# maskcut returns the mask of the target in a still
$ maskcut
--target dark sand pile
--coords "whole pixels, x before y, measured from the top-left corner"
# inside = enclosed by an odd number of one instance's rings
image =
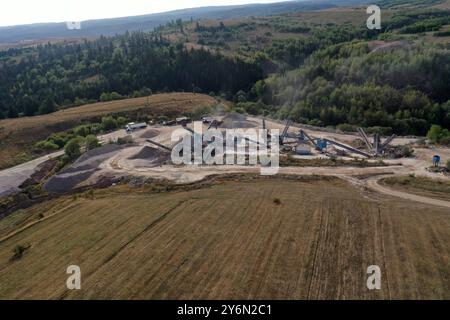
[[[258,123],[257,123],[253,121],[249,121],[246,116],[241,114],[235,113],[231,114],[227,114],[222,120],[223,122],[220,127],[222,128],[229,129],[238,128],[236,129],[243,128],[241,129],[250,128],[254,128],[258,126]]]
[[[84,154],[78,159],[68,168],[60,172],[51,178],[49,180],[44,186],[45,190],[52,192],[61,193],[68,192],[75,188],[80,183],[89,178],[92,174],[98,170],[98,166],[104,161],[108,159],[121,150],[127,147],[114,144],[108,144],[89,151]]]
[[[149,139],[156,137],[159,133],[159,130],[151,129],[147,129],[149,130],[145,130],[140,136],[140,138]]]
[[[135,165],[138,167],[150,167],[159,166],[163,164],[169,160],[171,154],[165,151],[158,148],[154,148],[149,146],[144,146],[138,153],[128,158],[130,160],[135,160]]]

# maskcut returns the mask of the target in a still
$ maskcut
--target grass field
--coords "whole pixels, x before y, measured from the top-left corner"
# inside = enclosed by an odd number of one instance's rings
[[[236,178],[230,179],[218,178],[198,189],[154,193],[148,188],[133,188],[120,186],[96,192],[93,199],[86,197],[64,197],[47,202],[14,214],[0,221],[0,231],[3,236],[28,224],[28,228],[0,242],[0,298],[105,299],[313,299],[450,298],[450,216],[446,210],[393,199],[371,200],[345,182],[337,179],[301,178]],[[82,290],[66,291],[66,267],[72,264],[80,265],[82,274]],[[366,268],[373,264],[381,266],[382,290],[369,291],[366,287]],[[20,259],[10,260],[17,245],[27,248]]]
[[[444,200],[450,201],[450,182],[448,181],[432,179],[424,177],[406,176],[399,177],[393,177],[382,179],[381,183],[388,186],[393,186],[401,190],[411,193],[423,196]]]
[[[67,130],[78,125],[84,121],[91,121],[107,114],[130,113],[138,113],[152,116],[161,115],[175,115],[185,112],[192,111],[195,107],[214,104],[216,100],[206,95],[187,93],[170,93],[166,94],[156,94],[149,97],[138,98],[91,104],[62,110],[51,114],[40,116],[12,119],[0,120],[0,169],[12,166],[31,159],[34,155],[33,148],[36,142],[45,139],[53,133]]]
[[[199,41],[205,33],[198,32],[196,29],[197,22],[187,23],[183,28],[183,33],[178,26],[167,27],[162,30],[163,35],[173,42],[179,42],[184,43],[187,48],[205,48],[213,50],[218,50],[222,53],[231,56],[251,57],[255,51],[262,51],[271,45],[274,40],[299,39],[311,36],[311,32],[279,31],[276,26],[292,26],[299,25],[315,28],[319,26],[332,25],[341,25],[350,24],[356,27],[364,26],[368,17],[365,6],[350,8],[334,8],[322,10],[301,12],[264,17],[255,17],[238,19],[222,20],[203,20],[198,23],[205,27],[217,27],[222,23],[227,27],[238,27],[237,31],[228,36],[221,44],[216,41],[218,36],[210,34],[205,43],[200,44]],[[387,19],[391,17],[393,13],[389,8],[383,11],[383,18]]]

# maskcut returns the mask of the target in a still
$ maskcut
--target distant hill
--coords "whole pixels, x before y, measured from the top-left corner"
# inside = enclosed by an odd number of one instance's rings
[[[149,31],[158,26],[177,19],[187,20],[194,19],[227,19],[242,18],[254,16],[266,16],[287,13],[325,9],[340,6],[358,4],[368,2],[364,0],[320,0],[318,1],[290,1],[268,4],[254,4],[234,6],[217,6],[178,10],[162,13],[110,19],[91,20],[82,22],[80,30],[68,30],[65,22],[59,23],[45,23],[5,27],[0,27],[0,44],[13,43],[28,41],[93,37],[103,35],[111,35],[123,33],[127,31]]]

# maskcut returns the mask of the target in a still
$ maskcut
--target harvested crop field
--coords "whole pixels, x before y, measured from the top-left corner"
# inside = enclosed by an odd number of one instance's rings
[[[382,197],[378,200],[362,196],[361,192],[342,180],[329,178],[245,178],[237,176],[233,178],[218,178],[199,187],[192,186],[162,193],[154,192],[154,187],[134,188],[123,186],[97,191],[93,197],[61,197],[14,214],[0,221],[0,229],[4,236],[28,224],[32,225],[0,242],[0,298],[105,299],[327,299],[387,299],[450,298],[450,216],[446,209]],[[67,265],[78,264],[82,271],[81,290],[69,292],[65,286]],[[369,291],[366,287],[367,266],[380,265],[382,273],[382,290]],[[13,250],[18,244],[27,248],[20,259],[12,260]]]
[[[175,116],[185,112],[193,111],[197,107],[214,104],[216,100],[207,95],[187,93],[170,93],[166,94],[157,94],[147,97],[129,99],[98,103],[65,109],[46,115],[13,119],[0,120],[0,169],[12,166],[30,159],[33,155],[31,152],[36,142],[45,139],[53,133],[67,130],[76,126],[85,121],[99,121],[101,117],[110,114],[128,114],[133,113],[154,116],[166,115],[169,116]]]
[[[437,199],[442,200],[450,201],[450,181],[446,180],[437,179],[433,179],[425,177],[407,176],[396,176],[383,179],[380,182],[381,184],[410,193],[418,195]]]

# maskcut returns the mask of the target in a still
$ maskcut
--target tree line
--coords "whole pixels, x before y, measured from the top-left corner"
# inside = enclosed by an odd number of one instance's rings
[[[321,126],[335,126],[346,124],[350,127],[362,126],[367,127],[376,127],[383,133],[425,135],[433,123],[450,129],[450,55],[447,49],[438,45],[412,44],[389,51],[372,52],[367,42],[356,41],[330,46],[316,52],[300,67],[283,75],[277,75],[256,84],[252,91],[262,103],[269,106],[270,113],[281,118],[289,117],[296,121]]]
[[[237,58],[226,57],[218,53],[212,53],[206,50],[188,50],[182,45],[171,44],[156,33],[135,32],[109,38],[102,37],[97,40],[74,44],[51,44],[41,45],[36,48],[14,49],[4,52],[0,57],[0,117],[16,117],[20,115],[29,116],[53,112],[60,107],[67,107],[92,102],[140,95],[153,92],[181,91],[210,92],[231,96],[239,90],[249,90],[254,83],[263,77],[262,69],[255,63],[247,62]]]

